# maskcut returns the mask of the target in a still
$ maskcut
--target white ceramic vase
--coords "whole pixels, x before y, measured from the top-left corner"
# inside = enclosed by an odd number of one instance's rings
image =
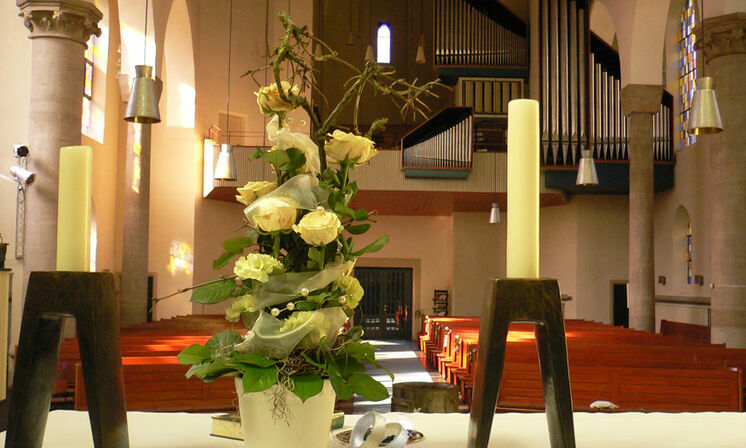
[[[294,393],[288,391],[286,398],[288,421],[273,419],[273,389],[281,386],[276,385],[266,391],[243,394],[242,382],[240,377],[236,377],[235,383],[239,399],[239,408],[241,417],[245,448],[326,448],[328,444],[332,416],[336,396],[329,380],[325,380],[321,393],[309,398],[303,403]]]

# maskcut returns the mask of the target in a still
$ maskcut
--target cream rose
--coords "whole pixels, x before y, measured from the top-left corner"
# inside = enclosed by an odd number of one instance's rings
[[[246,256],[239,257],[234,266],[234,272],[238,278],[244,280],[253,279],[263,283],[268,281],[269,275],[277,271],[282,272],[283,266],[280,261],[269,255],[263,254],[253,253]]]
[[[284,114],[293,110],[293,105],[283,100],[280,95],[277,83],[273,83],[267,87],[262,87],[256,92],[254,92],[257,97],[257,102],[263,115],[268,116],[279,114]],[[282,81],[281,86],[286,97],[291,94],[298,95],[300,90],[297,85],[291,88],[290,83],[286,81]]]
[[[354,277],[346,275],[339,278],[335,283],[336,287],[340,289],[346,297],[345,305],[351,309],[353,309],[358,305],[364,294],[364,290],[358,280]]]
[[[326,155],[337,163],[341,162],[347,158],[352,161],[355,161],[355,165],[360,165],[366,162],[378,152],[374,147],[374,142],[368,138],[339,130],[335,130],[331,135],[332,139],[325,144]]]
[[[343,229],[341,222],[338,216],[333,212],[321,209],[309,213],[304,216],[297,225],[293,225],[293,230],[300,235],[303,240],[310,245],[315,246],[322,246],[334,241]]]
[[[226,320],[232,322],[236,322],[240,319],[242,312],[253,312],[253,296],[249,294],[245,294],[234,299],[230,307],[225,310]]]
[[[251,214],[250,218],[254,226],[266,232],[291,229],[295,223],[297,216],[297,205],[292,199],[277,197],[269,197],[262,199],[261,205]]]
[[[245,186],[237,188],[239,195],[236,195],[236,200],[241,203],[247,206],[260,197],[272,191],[277,188],[276,183],[267,181],[258,181],[254,182],[248,182]]]

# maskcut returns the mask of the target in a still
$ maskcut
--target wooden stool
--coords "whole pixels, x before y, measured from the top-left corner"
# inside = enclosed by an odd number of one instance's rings
[[[491,293],[483,305],[480,329],[480,339],[477,369],[475,374],[468,442],[468,448],[487,448],[501,380],[509,323],[514,322],[533,322],[542,378],[551,448],[575,448],[575,441],[566,343],[558,281],[551,279],[493,279]]]
[[[458,412],[458,391],[455,385],[447,383],[416,382],[393,383],[393,390],[391,406],[391,412],[411,412],[434,413],[449,413]]]
[[[94,444],[97,448],[129,448],[127,420],[124,397],[119,333],[118,310],[114,289],[114,279],[112,273],[58,272],[31,272],[29,280],[22,320],[5,448],[41,448],[53,390],[60,350],[63,318],[67,316],[75,317]]]

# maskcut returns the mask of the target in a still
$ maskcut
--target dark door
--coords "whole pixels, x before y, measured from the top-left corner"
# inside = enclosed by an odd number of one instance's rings
[[[411,339],[412,275],[412,268],[355,268],[355,276],[360,282],[365,291],[364,297],[355,315],[355,323],[363,326],[366,339]]]
[[[622,326],[628,329],[629,325],[629,311],[627,301],[627,286],[624,282],[620,284],[613,284],[613,322],[615,326]]]

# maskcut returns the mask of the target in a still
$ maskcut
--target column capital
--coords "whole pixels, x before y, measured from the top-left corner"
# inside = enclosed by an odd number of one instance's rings
[[[712,59],[733,54],[746,54],[746,13],[734,13],[705,19],[704,23],[697,26],[693,31],[696,36],[695,49],[700,51],[704,50],[705,61],[709,63]],[[704,33],[701,32],[704,26]]]
[[[24,23],[31,33],[29,37],[31,39],[42,37],[68,39],[85,45],[92,34],[98,36],[102,33],[97,24],[104,15],[90,2],[79,0],[17,0],[16,4],[22,12],[18,15],[24,19]]]
[[[663,87],[659,85],[630,84],[621,89],[621,102],[623,114],[628,116],[634,113],[647,113],[652,114],[659,111],[660,107]]]

